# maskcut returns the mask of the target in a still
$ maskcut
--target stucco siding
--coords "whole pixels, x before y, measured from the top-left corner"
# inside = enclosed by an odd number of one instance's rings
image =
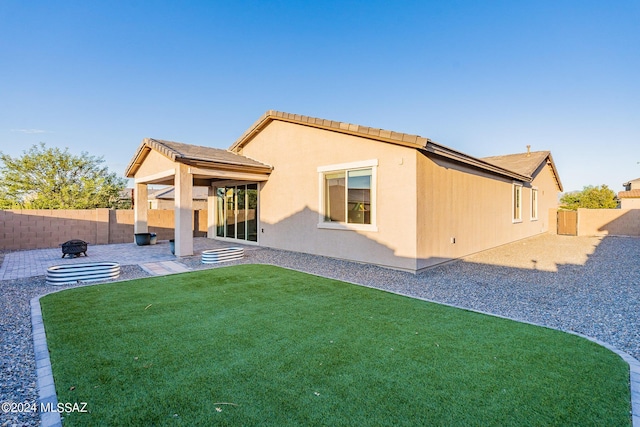
[[[154,150],[151,150],[148,155],[144,162],[140,165],[139,169],[136,171],[135,176],[137,178],[145,177],[169,170],[175,170],[176,164],[170,160],[170,159]]]
[[[640,209],[640,198],[624,198],[620,200],[621,204],[621,206],[620,204],[621,209]]]
[[[259,244],[263,246],[371,263],[414,271],[416,267],[416,150],[391,144],[383,143],[360,137],[277,121],[273,121],[244,147],[241,154],[274,166],[268,181],[261,184],[260,199],[260,223]],[[378,161],[375,201],[377,231],[319,229],[321,207],[319,167],[366,161]]]
[[[557,193],[551,169],[546,165],[542,167],[532,183],[522,183],[522,220],[513,222],[513,180],[488,174],[435,157],[419,155],[417,168],[418,210],[417,230],[418,244],[418,270],[449,260],[457,258],[544,232],[548,230],[548,209],[556,207]],[[538,188],[538,220],[532,220],[531,214],[531,188]]]

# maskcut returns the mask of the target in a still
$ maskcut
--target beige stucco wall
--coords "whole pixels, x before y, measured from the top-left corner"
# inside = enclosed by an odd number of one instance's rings
[[[149,199],[150,209],[161,210],[173,210],[175,207],[175,199]],[[202,200],[194,199],[192,203],[193,210],[207,210],[208,206],[206,200]]]
[[[623,209],[640,209],[640,198],[622,198],[620,201],[620,208]]]
[[[522,198],[522,222],[513,222],[513,179],[501,178],[438,158],[419,155],[417,159],[418,214],[417,232],[418,244],[418,270],[441,262],[467,255],[548,231],[549,225],[549,209],[557,207],[557,191],[552,172],[549,166],[544,165],[532,183],[523,183]],[[538,188],[538,220],[531,219],[531,188]]]
[[[635,236],[640,236],[640,209],[578,209],[578,236],[612,235]]]
[[[414,271],[416,267],[416,213],[415,150],[395,145],[373,141],[362,138],[274,120],[243,148],[241,154],[273,166],[269,180],[261,185],[260,198],[260,223],[259,244],[263,246],[365,262]],[[318,167],[369,160],[378,159],[377,178],[377,231],[334,230],[318,228],[319,219],[320,187]]]
[[[429,157],[415,149],[274,120],[241,150],[241,154],[274,166],[273,171],[267,182],[261,184],[259,245],[377,264],[390,267],[415,271],[449,260],[549,231],[549,210],[557,207],[557,188],[551,168],[543,164],[532,183],[523,183],[522,221],[514,223],[512,219],[513,179],[499,177],[435,157]],[[329,230],[318,227],[320,207],[320,187],[318,167],[377,159],[377,231]],[[531,188],[538,188],[538,219],[531,219]]]
[[[175,170],[176,164],[168,158],[154,150],[151,150],[148,155],[140,166],[135,175],[136,178],[141,178],[153,175],[157,173],[164,172],[170,170]]]

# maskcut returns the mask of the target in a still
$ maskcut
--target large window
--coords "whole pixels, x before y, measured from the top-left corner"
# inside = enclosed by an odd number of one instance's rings
[[[375,229],[375,181],[377,160],[330,166],[318,168],[321,182],[321,220],[319,226],[327,228],[352,228]]]
[[[513,187],[513,222],[522,222],[522,185],[514,182]]]
[[[532,187],[531,192],[531,220],[537,220],[538,218],[538,190]]]

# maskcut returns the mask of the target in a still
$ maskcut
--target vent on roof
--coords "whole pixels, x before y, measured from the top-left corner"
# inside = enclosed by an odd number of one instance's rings
[[[527,145],[526,148],[527,146],[527,157],[530,157],[530,153],[531,145]]]

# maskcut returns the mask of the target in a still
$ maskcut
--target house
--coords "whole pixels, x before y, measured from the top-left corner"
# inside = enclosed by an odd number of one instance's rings
[[[640,178],[638,178],[623,184],[625,191],[618,192],[618,198],[620,202],[620,209],[640,209]]]
[[[148,193],[148,197],[149,209],[164,210],[174,209],[175,205],[175,190],[173,186],[168,186],[170,187],[160,188]],[[194,210],[207,210],[208,191],[207,187],[193,187],[193,202],[192,206]]]
[[[213,238],[374,264],[414,272],[457,258],[549,231],[549,208],[557,208],[557,197],[562,185],[550,152],[542,151],[483,158],[476,158],[419,136],[269,110],[226,150],[151,139],[143,140],[126,170],[126,175],[136,182],[135,232],[146,232],[147,184],[175,185],[176,255],[192,255],[191,214],[193,185],[208,186],[209,237]]]

